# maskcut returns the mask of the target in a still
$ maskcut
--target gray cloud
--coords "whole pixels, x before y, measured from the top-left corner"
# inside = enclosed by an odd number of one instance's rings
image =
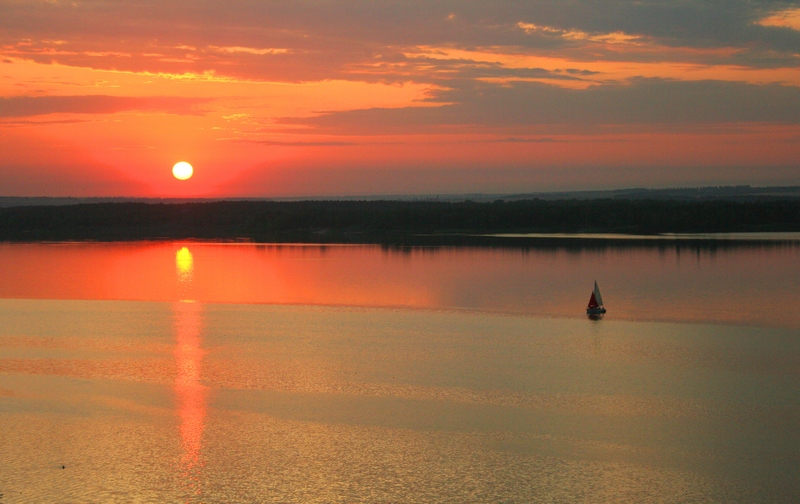
[[[558,140],[551,138],[546,137],[540,138],[527,138],[510,137],[494,140],[485,141],[488,143],[564,143],[568,141],[562,140]]]
[[[260,144],[268,146],[281,146],[304,147],[315,147],[338,146],[349,146],[362,145],[355,142],[335,141],[318,141],[296,142],[260,140],[245,140],[241,142]]]
[[[282,118],[280,123],[313,126],[323,131],[368,134],[411,132],[426,128],[469,125],[493,127],[551,124],[677,124],[767,122],[800,123],[800,89],[776,85],[756,85],[719,81],[682,82],[658,79],[637,79],[631,83],[596,86],[581,91],[532,82],[518,82],[507,85],[476,84],[443,91],[428,100],[433,103],[440,102],[447,105],[390,109],[368,109],[329,113],[310,118]]]
[[[391,59],[404,50],[422,45],[467,48],[501,47],[521,52],[533,50],[588,58],[585,49],[592,42],[562,37],[557,31],[524,32],[517,24],[523,22],[560,30],[578,30],[594,35],[620,31],[658,43],[691,48],[734,48],[739,51],[729,54],[695,54],[696,62],[725,62],[759,66],[798,66],[800,49],[800,32],[791,29],[757,26],[754,22],[773,12],[800,5],[798,0],[469,0],[329,1],[325,0],[285,1],[216,0],[163,2],[152,0],[84,1],[77,3],[0,1],[0,43],[11,44],[27,39],[32,45],[19,48],[26,56],[44,62],[59,61],[96,67],[159,71],[193,71],[214,70],[222,74],[293,81],[335,78],[357,78],[363,80],[426,80],[430,75],[416,68],[386,67],[387,72],[365,73],[364,66],[399,62]],[[463,73],[482,71],[503,75],[503,69],[469,66],[454,68],[455,61],[426,61],[433,71]],[[278,54],[218,54],[211,47],[231,46],[290,49]],[[86,52],[111,49],[132,54],[159,53],[164,57],[91,56]],[[594,46],[591,57],[606,59],[621,58],[617,52]],[[664,53],[638,52],[633,58],[658,61]],[[61,40],[69,42],[53,51],[43,40]]]
[[[57,113],[98,114],[109,114],[135,110],[161,112],[186,115],[195,115],[201,113],[197,107],[210,100],[193,98],[157,97],[121,97],[102,95],[90,95],[88,96],[50,96],[32,97],[28,96],[0,97],[0,117],[6,118],[13,117],[25,117]]]

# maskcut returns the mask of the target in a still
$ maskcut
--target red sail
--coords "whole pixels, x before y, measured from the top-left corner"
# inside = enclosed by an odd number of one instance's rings
[[[594,293],[595,292],[592,292],[589,303],[587,308],[592,309],[590,308],[595,308],[599,307],[599,305],[596,300]]]

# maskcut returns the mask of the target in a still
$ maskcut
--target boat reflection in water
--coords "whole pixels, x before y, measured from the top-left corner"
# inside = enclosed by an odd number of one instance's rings
[[[182,448],[182,454],[180,460],[180,476],[184,489],[190,499],[201,495],[201,485],[200,471],[203,465],[201,453],[207,406],[206,400],[207,389],[201,382],[201,370],[204,351],[201,347],[201,338],[203,322],[202,304],[189,299],[191,283],[193,276],[193,257],[188,248],[183,247],[176,254],[176,271],[181,293],[186,298],[174,303],[173,308],[174,331],[176,343],[174,353],[177,370],[174,385],[174,390],[177,403],[177,411],[180,423],[179,429]]]

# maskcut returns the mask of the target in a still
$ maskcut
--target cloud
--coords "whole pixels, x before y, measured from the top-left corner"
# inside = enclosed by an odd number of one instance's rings
[[[778,164],[773,132],[795,138],[800,116],[800,31],[793,27],[800,0],[292,0],[173,0],[81,0],[77,2],[0,0],[0,120],[3,136],[28,134],[87,149],[81,160],[109,159],[137,173],[160,173],[158,164],[185,149],[227,175],[246,166],[285,160],[287,177],[292,178],[292,164],[307,158],[310,167],[335,161],[345,168],[361,158],[365,173],[397,161],[396,170],[380,182],[389,188],[405,177],[400,160],[408,158],[422,166],[506,164],[552,166],[597,162],[603,149],[609,165],[636,161],[651,166],[682,145],[692,145],[674,165],[714,161],[719,155],[740,158],[750,150],[749,162]],[[726,137],[728,141],[751,140],[737,151],[707,139],[734,125],[758,128],[768,123],[761,133]],[[111,152],[120,145],[152,145],[154,151],[137,156]],[[419,188],[429,183],[443,187],[458,178],[443,168],[440,179],[428,180],[420,170]],[[60,120],[104,121],[70,128],[44,126]],[[153,113],[156,117],[117,117],[118,123],[103,115],[134,111]],[[795,147],[784,147],[779,161],[797,159]],[[613,135],[632,137],[631,144],[611,144]],[[660,137],[668,131],[675,138],[668,150]],[[33,141],[28,150],[45,150]],[[47,166],[45,161],[17,166]],[[198,96],[215,98],[212,106]],[[260,146],[243,142],[264,139]],[[215,142],[216,134],[231,140]]]
[[[566,140],[559,140],[547,137],[533,138],[529,138],[510,137],[486,141],[492,143],[559,143],[566,142]]]
[[[356,142],[336,141],[306,141],[304,142],[300,141],[296,142],[286,141],[270,141],[266,140],[260,141],[252,141],[248,140],[244,142],[270,146],[280,146],[303,147],[312,147],[335,146],[349,146],[362,145]]]
[[[778,27],[789,28],[795,30],[800,30],[800,8],[795,8],[776,12],[758,21],[757,24],[769,27]]]
[[[629,83],[595,86],[582,90],[567,89],[535,82],[519,82],[503,85],[484,83],[439,92],[427,101],[446,104],[440,106],[410,107],[392,109],[378,108],[328,113],[308,118],[282,118],[278,123],[311,126],[328,133],[369,134],[412,132],[425,128],[453,126],[474,126],[497,127],[550,124],[677,124],[759,122],[800,123],[800,89],[777,85],[756,85],[719,81],[700,81],[686,82],[657,79],[636,79]]]
[[[44,120],[39,120],[23,119],[19,120],[11,118],[13,119],[6,119],[0,120],[0,128],[36,127],[37,126],[59,124],[79,124],[91,122],[91,120],[81,119]]]
[[[397,0],[376,2],[304,0],[292,1],[209,0],[200,5],[187,0],[167,2],[152,0],[84,1],[77,3],[0,1],[0,45],[5,53],[30,58],[43,63],[54,62],[96,68],[178,73],[214,71],[221,75],[269,80],[304,81],[343,78],[396,81],[429,79],[431,72],[398,64],[385,65],[393,56],[418,47],[489,48],[502,53],[532,53],[588,59],[621,60],[628,58],[655,61],[670,57],[665,48],[727,49],[723,52],[697,52],[693,57],[700,62],[741,64],[754,67],[800,66],[800,31],[785,27],[774,20],[789,19],[800,5],[796,0],[537,0]],[[467,66],[457,68],[445,61],[425,61],[427,69],[447,71],[456,77],[476,70]]]
[[[281,48],[256,48],[233,46],[235,47],[225,47],[209,46],[210,49],[225,53],[242,53],[256,55],[266,55],[285,54],[289,52],[289,49]],[[195,48],[187,48],[191,50],[195,50]]]
[[[87,114],[110,114],[129,111],[138,111],[159,112],[186,115],[195,115],[203,113],[197,107],[210,100],[202,98],[167,97],[122,97],[102,95],[89,95],[85,96],[46,96],[34,97],[28,96],[0,97],[0,117],[6,118],[13,117],[24,117],[60,113]]]

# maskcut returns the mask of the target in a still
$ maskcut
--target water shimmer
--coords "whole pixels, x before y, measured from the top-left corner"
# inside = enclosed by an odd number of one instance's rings
[[[0,244],[0,298],[172,301],[184,299],[216,303],[302,304],[371,307],[484,310],[503,313],[571,317],[582,317],[594,280],[598,280],[608,309],[615,320],[712,322],[800,328],[796,299],[800,288],[800,244],[715,247],[662,245],[649,247],[625,246],[586,249],[388,248],[366,245],[348,246],[158,243]]]
[[[592,503],[788,503],[800,500],[800,338],[788,317],[760,324],[765,299],[780,302],[770,289],[788,289],[797,283],[797,271],[777,269],[798,257],[794,248],[746,249],[677,258],[674,251],[607,250],[603,254],[454,250],[402,254],[369,247],[306,248],[174,244],[0,246],[0,255],[21,252],[5,278],[31,279],[28,285],[0,284],[0,502],[592,502]],[[659,293],[674,306],[692,306],[673,285],[694,275],[692,321],[704,313],[714,323],[648,321],[641,306],[641,293]],[[563,317],[573,278],[600,265],[607,306],[614,307],[603,321],[590,321],[581,312],[592,283],[580,282],[578,309]],[[755,295],[744,316],[729,316],[714,296],[727,292],[730,299]],[[530,311],[513,295],[500,296],[503,287],[541,304]],[[660,277],[663,292],[647,283]],[[553,302],[542,292],[552,285]]]

